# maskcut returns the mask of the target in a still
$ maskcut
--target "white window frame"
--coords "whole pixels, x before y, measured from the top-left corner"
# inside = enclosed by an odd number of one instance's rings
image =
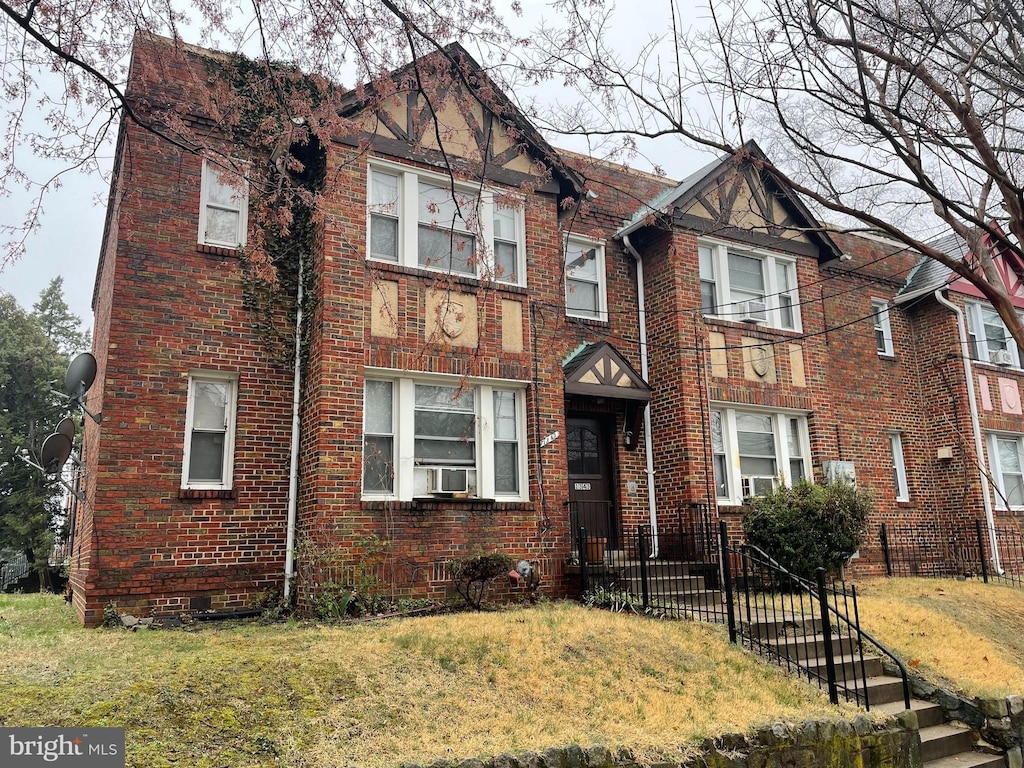
[[[980,363],[995,365],[993,359],[999,348],[997,345],[991,345],[985,331],[986,324],[984,320],[986,313],[990,312],[994,314],[994,319],[1002,330],[1005,348],[1009,352],[1011,361],[1009,367],[1021,369],[1021,355],[1017,344],[1002,320],[991,305],[986,302],[968,301],[964,305],[971,348],[969,353],[973,359]]]
[[[238,375],[234,373],[208,370],[194,370],[189,373],[187,399],[184,447],[183,454],[181,488],[195,490],[230,490],[233,486],[233,471],[238,389]],[[225,421],[221,479],[217,481],[189,481],[195,414],[195,388],[198,383],[214,383],[226,386]]]
[[[766,306],[766,318],[765,327],[786,331],[801,332],[802,327],[796,259],[769,251],[710,239],[700,238],[698,248],[707,248],[711,250],[710,266],[713,274],[700,274],[700,281],[713,286],[715,297],[715,312],[705,312],[706,316],[723,320],[739,322],[743,313],[732,296],[729,273],[729,253],[762,261],[762,275],[764,283],[764,302]],[[785,292],[780,288],[777,270],[781,267],[788,273],[793,287]],[[788,308],[792,310],[793,322],[791,327],[784,325],[783,316],[782,295],[789,299]]]
[[[807,412],[800,411],[768,409],[745,406],[738,407],[733,404],[719,402],[711,404],[710,411],[721,413],[727,493],[717,496],[718,505],[736,506],[744,504],[743,481],[745,475],[741,472],[737,430],[737,414],[746,414],[771,417],[774,444],[776,471],[775,478],[785,485],[793,485],[792,462],[803,461],[803,478],[812,479]],[[796,420],[799,455],[792,453],[789,446],[790,422]]]
[[[526,414],[527,383],[513,380],[480,379],[449,376],[419,376],[409,372],[386,369],[367,369],[365,381],[386,381],[392,384],[393,483],[390,491],[362,489],[363,500],[387,500],[410,501],[417,498],[434,498],[425,489],[425,470],[445,463],[417,463],[415,456],[415,389],[417,384],[473,389],[475,410],[475,464],[463,465],[471,472],[470,498],[514,502],[529,502],[529,476],[527,471]],[[517,464],[518,492],[496,492],[495,487],[495,444],[511,443],[518,445]],[[495,436],[494,392],[513,392],[515,396],[515,439],[508,439]],[[360,470],[360,482],[362,487],[364,472]]]
[[[889,313],[889,304],[885,299],[877,298],[871,298],[871,306],[877,354],[881,357],[891,358],[895,356]],[[880,338],[883,345],[878,344]]]
[[[453,226],[454,232],[466,232],[474,237],[475,252],[472,274],[419,263],[419,182],[451,191],[453,187],[450,177],[384,160],[370,159],[367,168],[366,258],[371,261],[394,263],[407,267],[472,279],[492,280],[498,283],[523,287],[526,283],[525,204],[516,195],[457,181],[453,188],[456,194],[465,195],[474,202],[476,211],[463,226]],[[498,241],[516,245],[516,270],[512,277],[499,273],[494,254],[495,234],[494,213],[499,208],[512,210],[515,230],[515,239],[503,238]],[[397,254],[395,259],[384,258],[371,253],[371,233],[372,217],[376,214],[397,220]],[[398,176],[398,199],[394,205],[375,210],[371,199],[374,172]]]
[[[1006,473],[1001,463],[998,442],[1002,440],[1012,440],[1016,445],[1019,465],[1024,471],[1024,435],[1015,433],[989,432],[986,440],[989,458],[989,464],[990,472],[994,486],[992,490],[995,506],[998,510],[1024,510],[1024,504],[1008,505],[1004,499],[1006,495],[1006,476],[1011,473]]]
[[[898,432],[888,432],[887,436],[891,454],[895,487],[895,500],[899,502],[906,502],[910,500],[908,483],[902,439],[902,434]]]
[[[200,194],[200,206],[198,232],[198,243],[209,246],[239,249],[245,246],[247,238],[248,202],[248,182],[241,172],[222,168],[204,157],[202,164]],[[237,213],[238,217],[235,242],[219,241],[207,236],[207,226],[208,212],[212,207]],[[236,190],[237,194],[232,196],[230,205],[215,203],[210,200],[210,187],[213,182],[213,175],[223,173],[241,180],[242,186]]]
[[[605,245],[603,241],[583,236],[573,234],[566,237],[564,245],[564,284],[567,316],[572,317],[606,322],[608,317],[606,262]],[[597,306],[593,312],[570,307],[572,290],[570,284],[571,279],[596,286]],[[595,252],[595,261],[596,281],[573,277],[570,268],[570,257],[574,256],[578,247],[581,255],[591,250]]]

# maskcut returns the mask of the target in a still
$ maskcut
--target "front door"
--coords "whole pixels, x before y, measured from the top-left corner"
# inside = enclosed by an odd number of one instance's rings
[[[606,419],[586,417],[571,417],[566,420],[566,438],[570,509],[576,512],[574,523],[576,527],[585,527],[588,538],[601,537],[607,538],[611,547],[616,547],[618,530],[616,511],[613,502],[613,485],[610,446],[611,427]]]

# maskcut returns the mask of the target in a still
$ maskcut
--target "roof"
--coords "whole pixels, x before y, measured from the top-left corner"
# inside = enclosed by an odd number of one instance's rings
[[[429,63],[447,61],[459,81],[492,113],[515,128],[530,146],[534,148],[546,162],[578,191],[583,188],[583,181],[563,160],[559,153],[545,140],[541,134],[465,48],[459,42],[453,42],[431,53],[426,54],[387,75],[397,82],[416,67]],[[345,94],[342,99],[342,114],[350,114],[366,107],[370,102],[370,96],[375,90],[372,82]]]
[[[736,153],[724,154],[691,174],[672,189],[664,191],[639,208],[615,233],[615,237],[622,237],[643,226],[651,215],[668,215],[718,181],[718,177],[721,173],[742,163],[760,162],[771,163],[754,140],[747,140]],[[806,231],[807,237],[816,242],[824,260],[840,257],[841,252],[824,227],[800,198],[769,169],[758,166],[758,170],[766,187],[774,188],[773,193],[788,212]]]
[[[950,268],[927,256],[923,256],[910,273],[904,286],[897,295],[905,297],[933,291],[949,284],[957,276]],[[936,250],[941,251],[956,259],[966,259],[970,254],[970,249],[964,238],[953,232],[925,243]]]

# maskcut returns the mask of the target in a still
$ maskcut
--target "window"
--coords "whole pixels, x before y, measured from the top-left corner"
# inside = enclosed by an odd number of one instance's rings
[[[525,431],[525,387],[514,387],[505,382],[455,380],[447,377],[421,380],[409,378],[384,378],[386,371],[380,378],[366,379],[364,392],[363,489],[364,498],[396,498],[407,501],[418,497],[461,496],[522,501],[527,497],[524,437]]]
[[[241,248],[246,242],[248,195],[247,183],[245,179],[204,159],[202,169],[199,232],[198,239],[200,244],[231,248]]]
[[[775,254],[749,251],[721,243],[703,242],[698,246],[702,309],[705,315],[728,320],[749,322],[787,330],[800,330],[800,320],[795,261]]]
[[[808,459],[810,455],[807,428],[806,415],[800,414],[739,410],[718,406],[711,411],[711,436],[714,480],[719,503],[728,505],[741,504],[744,498],[769,492],[779,481],[791,484],[810,477]]]
[[[182,487],[192,489],[230,489],[232,485],[233,450],[235,423],[237,377],[233,374],[213,372],[195,372],[190,375],[186,416],[186,434],[182,478]]]
[[[971,355],[973,359],[998,365],[1019,368],[1021,363],[1018,347],[999,315],[990,305],[969,301],[966,306],[966,315],[971,348]]]
[[[896,501],[909,501],[909,492],[903,452],[902,437],[900,433],[890,433],[888,436],[892,460],[894,484],[896,489]]]
[[[1024,509],[1024,436],[1020,435],[989,433],[988,438],[988,449],[993,479],[995,483],[995,504],[998,509]]]
[[[874,320],[874,331],[876,343],[877,355],[885,357],[894,357],[894,352],[889,315],[888,303],[882,299],[871,299],[871,307]]]
[[[516,285],[525,285],[525,258],[524,219],[521,203],[471,185],[453,185],[447,177],[375,160],[368,170],[368,255],[370,259]]]
[[[565,279],[566,313],[570,316],[603,320],[607,320],[607,302],[605,284],[604,248],[602,244],[570,235],[566,242],[565,253]]]

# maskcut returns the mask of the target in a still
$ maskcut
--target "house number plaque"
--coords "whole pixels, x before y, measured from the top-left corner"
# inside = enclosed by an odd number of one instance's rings
[[[574,490],[579,491],[588,491],[592,490],[592,485],[588,482],[575,482],[574,485]]]

